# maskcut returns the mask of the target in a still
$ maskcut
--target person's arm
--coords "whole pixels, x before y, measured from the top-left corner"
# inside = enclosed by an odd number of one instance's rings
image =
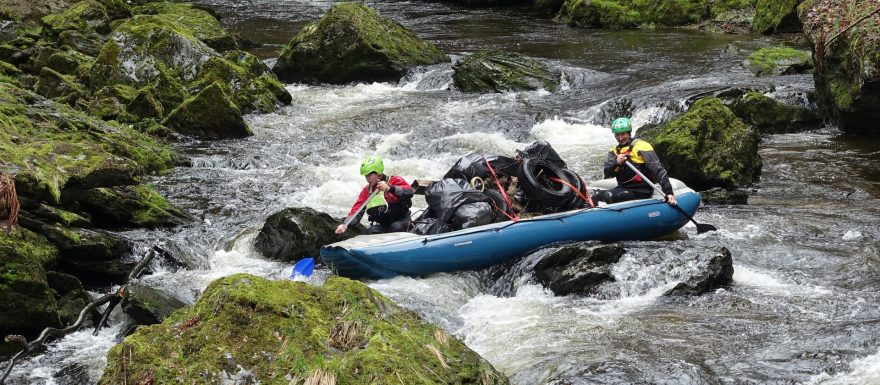
[[[347,230],[348,226],[345,225],[346,221],[348,223],[355,224],[360,222],[363,216],[364,210],[362,210],[355,215],[354,214],[362,205],[366,203],[367,198],[369,197],[368,188],[366,187],[362,189],[362,190],[357,200],[353,205],[351,209],[343,223],[338,226],[335,232],[337,234],[342,234]]]
[[[639,154],[645,161],[646,166],[655,179],[655,182],[659,183],[663,192],[667,196],[674,195],[669,179],[668,174],[652,147],[649,146],[648,148],[639,150]]]
[[[402,177],[394,176],[389,179],[388,184],[390,189],[388,191],[395,195],[395,196],[401,200],[405,200],[410,199],[414,196],[414,189],[412,189],[411,185],[405,181]]]
[[[605,162],[603,166],[603,172],[605,178],[609,178],[616,177],[620,170],[619,166],[617,163],[617,157],[613,151],[609,151]]]

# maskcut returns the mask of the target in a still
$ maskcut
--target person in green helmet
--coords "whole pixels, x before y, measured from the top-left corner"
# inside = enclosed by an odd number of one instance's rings
[[[337,227],[335,234],[343,234],[347,229],[346,223],[359,223],[365,211],[371,224],[367,230],[367,234],[373,234],[393,232],[406,232],[410,224],[410,210],[414,190],[402,177],[396,176],[387,177],[384,173],[384,165],[380,156],[370,156],[363,161],[360,167],[360,173],[365,177],[367,184],[361,191],[357,200],[352,207],[345,221]],[[370,198],[371,193],[378,190],[382,192]],[[360,210],[362,205],[366,205],[364,210]]]
[[[673,206],[677,204],[667,173],[653,148],[647,141],[632,138],[632,126],[629,118],[622,117],[614,120],[612,124],[612,132],[618,144],[609,151],[603,170],[606,178],[615,177],[618,183],[616,188],[602,191],[595,196],[596,199],[609,203],[615,203],[629,200],[650,198],[653,194],[653,188],[647,183],[659,183],[668,203]],[[628,160],[634,164],[642,173],[653,180],[645,181],[637,174],[624,164]]]

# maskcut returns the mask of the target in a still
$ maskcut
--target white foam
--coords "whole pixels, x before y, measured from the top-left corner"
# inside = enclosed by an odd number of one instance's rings
[[[734,265],[734,270],[733,279],[735,283],[764,289],[765,292],[786,295],[819,296],[830,294],[830,290],[826,288],[818,286],[811,286],[785,282],[773,276],[774,273],[764,272],[744,266]]]
[[[843,240],[854,240],[858,239],[862,237],[862,233],[858,231],[854,230],[847,230],[842,237]]]
[[[878,353],[854,360],[850,364],[851,371],[850,372],[833,375],[826,373],[822,373],[814,376],[804,384],[809,385],[851,385],[874,384],[880,384],[880,350]]]

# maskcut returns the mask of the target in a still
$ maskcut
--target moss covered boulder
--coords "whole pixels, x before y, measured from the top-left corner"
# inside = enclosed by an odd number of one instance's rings
[[[132,14],[151,15],[160,15],[165,19],[184,26],[193,33],[193,36],[217,51],[226,51],[238,48],[235,40],[232,35],[222,28],[219,22],[212,14],[205,10],[196,8],[187,3],[171,2],[165,2],[159,1],[132,8]]]
[[[185,134],[206,138],[218,139],[227,138],[242,138],[252,135],[252,131],[243,118],[237,104],[232,100],[219,83],[213,83],[193,97],[186,100],[168,114],[161,124]]]
[[[574,26],[588,28],[632,28],[642,26],[677,26],[698,24],[702,22],[727,19],[732,20],[728,15],[735,11],[749,10],[754,4],[754,0],[722,0],[710,2],[702,0],[669,0],[665,1],[647,0],[565,0],[556,18],[557,20]]]
[[[838,124],[841,129],[850,132],[880,132],[880,107],[880,63],[880,15],[875,13],[872,17],[862,18],[877,10],[876,3],[867,1],[851,2],[837,2],[818,0],[806,0],[799,7],[799,16],[804,28],[804,33],[814,46],[813,57],[816,67],[814,73],[817,95],[817,103],[826,118]],[[843,28],[849,28],[845,33],[841,33]]]
[[[757,92],[750,92],[730,102],[729,106],[736,115],[746,123],[754,127],[762,134],[775,134],[799,132],[817,128],[823,124],[821,117],[814,111],[804,107],[788,105]]]
[[[0,230],[0,335],[5,336],[10,333],[23,334],[31,337],[47,326],[59,326],[60,322],[54,297],[49,287],[44,266],[56,263],[59,254],[58,249],[42,236],[22,228],[16,228],[10,234]]]
[[[122,0],[84,0],[74,4],[60,12],[51,14],[42,18],[43,25],[55,35],[67,30],[73,30],[88,36],[93,33],[104,34],[110,33],[110,21],[130,16],[130,11],[126,3]]]
[[[746,125],[719,98],[703,98],[694,103],[686,113],[664,125],[639,131],[638,136],[652,144],[671,176],[681,180],[696,190],[705,190],[713,187],[736,188],[756,182],[760,174],[762,163],[758,153],[759,133]]]
[[[287,208],[273,214],[268,218],[255,239],[255,249],[267,258],[283,261],[294,261],[307,256],[316,256],[322,246],[344,238],[336,238],[334,231],[339,222],[327,214],[310,208]]]
[[[756,32],[765,34],[791,32],[799,32],[802,27],[797,15],[797,7],[804,0],[757,0],[755,6],[756,10],[752,23],[752,30]]]
[[[186,304],[169,294],[157,289],[142,285],[136,284],[126,286],[125,299],[123,306],[124,311],[139,325],[149,325],[163,322],[167,318],[175,311],[186,306]]]
[[[754,72],[756,76],[768,76],[785,75],[805,73],[813,69],[813,63],[809,52],[788,47],[765,47],[754,52],[748,56],[748,67]]]
[[[415,313],[400,308],[388,299],[361,283],[343,278],[331,278],[321,287],[290,281],[271,281],[250,275],[240,274],[213,281],[193,306],[175,312],[161,324],[140,328],[108,353],[108,364],[99,384],[134,383],[148,376],[155,383],[221,383],[246,376],[248,383],[273,384],[320,383],[349,384],[508,384],[507,379],[487,362],[456,339],[435,326],[426,323]]]
[[[148,228],[174,226],[186,223],[191,219],[185,212],[173,206],[163,197],[147,186],[139,185],[128,185],[126,186],[102,187],[89,189],[65,191],[64,203],[74,205],[80,210],[89,214],[94,225],[103,228]]]
[[[356,81],[397,81],[412,67],[449,61],[448,57],[433,44],[420,39],[414,32],[360,3],[342,2],[335,5],[317,22],[307,25],[284,47],[273,69],[281,80],[287,82],[326,83],[341,84]]]
[[[475,53],[457,62],[454,66],[453,82],[456,87],[465,92],[493,92],[516,91],[544,89],[552,92],[557,89],[560,76],[558,72],[551,69],[539,61],[514,53],[498,50],[492,50]]]

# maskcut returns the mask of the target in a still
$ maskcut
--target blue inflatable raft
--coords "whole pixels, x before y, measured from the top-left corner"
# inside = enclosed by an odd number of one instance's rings
[[[420,235],[409,233],[394,233],[359,236],[325,246],[320,251],[321,259],[338,275],[353,278],[382,279],[399,275],[422,276],[438,272],[478,269],[505,262],[551,244],[595,240],[604,241],[649,240],[675,232],[687,223],[688,219],[677,210],[657,198],[651,198],[539,216],[517,221],[507,221],[435,235]],[[692,216],[700,204],[700,195],[679,181],[671,179],[679,207]],[[598,185],[608,185],[609,181],[599,181]]]

